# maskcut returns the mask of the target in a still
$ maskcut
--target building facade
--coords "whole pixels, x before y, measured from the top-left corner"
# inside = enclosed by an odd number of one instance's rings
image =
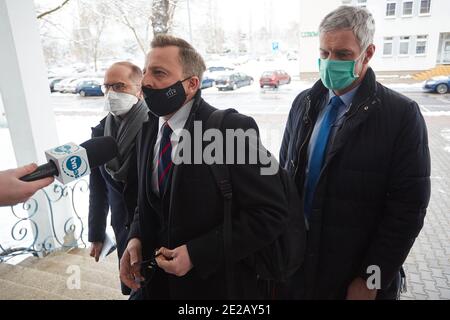
[[[318,68],[317,61],[319,54],[319,39],[318,28],[323,17],[332,10],[341,5],[365,6],[373,14],[376,25],[376,30],[374,42],[376,46],[376,53],[371,63],[372,67],[377,71],[416,71],[432,69],[437,65],[446,64],[450,65],[450,0],[315,0],[313,8],[310,1],[301,0],[300,19],[300,72],[316,72]]]

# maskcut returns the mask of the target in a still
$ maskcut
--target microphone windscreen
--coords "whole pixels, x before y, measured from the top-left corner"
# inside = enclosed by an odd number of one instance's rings
[[[119,152],[116,140],[110,136],[106,136],[100,137],[93,138],[79,145],[86,149],[87,154],[89,161],[89,165],[91,169],[95,169],[99,166],[103,165],[118,156]]]

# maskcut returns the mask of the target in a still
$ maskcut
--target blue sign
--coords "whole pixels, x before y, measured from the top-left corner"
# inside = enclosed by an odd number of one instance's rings
[[[272,42],[272,50],[273,52],[277,52],[279,49],[279,42]]]

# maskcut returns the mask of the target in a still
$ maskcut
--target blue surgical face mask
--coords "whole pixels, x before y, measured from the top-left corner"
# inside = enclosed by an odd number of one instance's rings
[[[331,90],[337,91],[342,90],[349,87],[355,80],[359,78],[355,71],[356,66],[361,57],[365,53],[365,49],[362,54],[355,60],[344,61],[342,60],[335,60],[325,59],[319,58],[318,63],[319,65],[320,77],[325,87]]]

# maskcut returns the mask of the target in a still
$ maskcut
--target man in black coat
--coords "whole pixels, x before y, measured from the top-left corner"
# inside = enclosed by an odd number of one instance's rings
[[[295,179],[304,204],[302,209],[309,223],[306,259],[302,269],[295,276],[291,284],[290,297],[301,299],[396,299],[400,283],[399,271],[422,227],[430,196],[430,159],[426,126],[417,103],[379,84],[372,69],[367,65],[375,52],[373,38],[375,28],[372,16],[366,9],[343,6],[326,16],[320,26],[320,80],[310,89],[303,92],[295,99],[288,119],[280,154],[280,163]]]
[[[130,232],[128,247],[121,260],[121,280],[134,290],[142,289],[148,299],[224,299],[229,297],[225,260],[223,232],[224,202],[210,168],[203,160],[201,143],[199,150],[192,149],[191,158],[200,158],[200,162],[175,164],[170,154],[178,154],[180,146],[180,130],[184,128],[192,138],[191,143],[195,144],[194,140],[203,136],[206,122],[215,109],[201,98],[200,80],[206,68],[202,58],[191,45],[181,39],[168,36],[159,36],[154,39],[147,59],[142,89],[150,110],[149,121],[144,124],[137,143],[137,155],[139,183],[138,206]],[[287,216],[287,202],[279,174],[261,175],[262,164],[228,164],[232,184],[233,202],[231,263],[234,271],[234,298],[258,298],[257,277],[250,258],[254,252],[271,243],[283,231]],[[257,133],[257,126],[252,118],[239,114],[229,114],[225,119],[223,127],[231,129],[252,129]],[[150,271],[148,261],[155,258],[155,250],[158,255],[156,259],[157,267]],[[183,153],[187,152],[184,147],[193,146],[183,139]]]
[[[105,110],[110,112],[92,131],[92,137],[111,136],[116,139],[119,149],[119,156],[103,166],[92,170],[90,177],[90,190],[88,239],[91,244],[91,255],[98,262],[104,243],[108,212],[111,210],[111,225],[115,235],[118,255],[120,259],[126,247],[128,236],[129,226],[133,216],[137,200],[137,181],[135,143],[136,137],[142,126],[142,123],[148,119],[148,109],[144,101],[140,99],[141,91],[142,69],[128,62],[119,62],[112,65],[106,72],[103,89],[105,93]],[[130,289],[122,285],[122,294],[130,294]]]

